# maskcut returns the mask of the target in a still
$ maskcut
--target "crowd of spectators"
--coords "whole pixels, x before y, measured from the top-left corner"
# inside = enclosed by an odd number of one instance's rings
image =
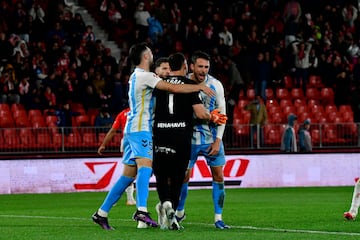
[[[83,103],[86,109],[108,107],[113,115],[126,107],[127,102],[126,95],[127,81],[130,71],[126,58],[127,51],[133,43],[145,41],[151,45],[156,58],[163,57],[177,51],[189,56],[196,50],[207,51],[212,57],[211,74],[219,78],[225,86],[229,111],[237,104],[240,92],[246,93],[246,89],[255,87],[255,94],[260,95],[266,100],[265,89],[283,86],[284,75],[293,79],[293,86],[304,88],[304,95],[310,74],[320,76],[324,86],[334,88],[336,105],[353,104],[354,120],[359,122],[360,70],[360,29],[359,2],[355,0],[316,1],[304,0],[225,0],[193,1],[145,0],[141,1],[119,0],[98,0],[95,7],[98,19],[109,33],[110,40],[115,40],[122,50],[118,62],[92,31],[92,26],[87,26],[80,13],[75,13],[61,0],[24,0],[20,1],[2,0],[0,4],[0,53],[1,75],[0,102],[21,102],[28,108],[37,108],[41,109],[54,108],[65,102],[72,101]],[[78,0],[83,6],[94,6],[94,0]]]

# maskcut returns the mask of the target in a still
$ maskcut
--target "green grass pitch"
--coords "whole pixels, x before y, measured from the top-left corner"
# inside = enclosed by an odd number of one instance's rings
[[[145,240],[163,240],[170,239],[193,240],[250,239],[274,239],[278,240],[313,239],[360,239],[360,221],[345,221],[342,216],[343,212],[348,210],[352,195],[352,187],[316,187],[312,188],[271,188],[227,189],[223,217],[225,222],[233,228],[226,230],[215,229],[213,223],[213,207],[211,197],[211,190],[190,190],[186,207],[187,218],[183,224],[184,229],[179,231],[162,230],[158,228],[154,229],[137,229],[135,222],[130,219],[136,207],[125,205],[125,197],[123,197],[109,214],[109,223],[117,229],[113,231],[106,231],[91,222],[91,215],[101,204],[106,194],[105,192],[96,192],[49,194],[22,194],[0,195],[0,239],[15,240],[65,240],[69,239],[80,240],[98,239],[103,240],[132,240],[136,239]],[[157,218],[154,208],[157,201],[157,195],[155,191],[150,191],[148,206],[153,218]]]

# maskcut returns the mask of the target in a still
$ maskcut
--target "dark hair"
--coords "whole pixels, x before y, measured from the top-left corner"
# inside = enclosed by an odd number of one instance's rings
[[[169,64],[171,71],[176,71],[180,70],[184,63],[186,59],[184,55],[181,53],[175,53],[169,56]]]
[[[155,62],[154,66],[155,68],[159,67],[162,63],[168,63],[169,61],[170,60],[166,57],[160,57],[162,58],[158,58]]]
[[[146,51],[147,48],[149,48],[146,43],[140,43],[132,45],[129,51],[129,58],[132,64],[136,66],[140,64],[142,55],[144,51]]]
[[[211,60],[210,55],[205,52],[201,51],[198,51],[194,52],[191,58],[191,62],[193,63],[197,62],[195,61],[200,58],[203,59],[210,61]]]

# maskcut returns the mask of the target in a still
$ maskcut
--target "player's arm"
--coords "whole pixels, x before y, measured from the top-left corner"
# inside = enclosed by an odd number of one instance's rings
[[[97,152],[98,152],[99,155],[102,155],[102,153],[105,149],[105,148],[109,142],[110,142],[113,137],[117,132],[117,129],[112,127],[107,133],[104,138],[103,141],[99,147]]]
[[[192,105],[194,113],[195,113],[196,118],[206,120],[210,120],[211,118],[211,116],[209,112],[204,106],[202,103],[198,103],[200,104],[196,104]]]
[[[158,89],[174,93],[189,93],[202,91],[203,92],[209,96],[213,96],[215,95],[214,91],[210,88],[204,85],[188,84],[172,84],[162,80],[158,82],[155,87]]]

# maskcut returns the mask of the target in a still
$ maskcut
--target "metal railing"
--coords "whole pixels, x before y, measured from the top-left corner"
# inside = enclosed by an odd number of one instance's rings
[[[52,127],[47,128],[0,128],[0,155],[11,155],[31,153],[38,154],[77,153],[95,153],[106,134],[108,128],[84,127],[62,128]],[[286,125],[284,124],[269,124],[262,128],[246,124],[238,124],[234,125],[227,125],[223,140],[225,149],[230,151],[251,150],[280,150],[281,137]],[[314,149],[345,148],[360,148],[360,144],[359,123],[326,123],[324,124],[312,124],[310,130]],[[118,133],[108,145],[106,149],[107,152],[118,153],[122,134]],[[297,133],[299,126],[295,127]]]

